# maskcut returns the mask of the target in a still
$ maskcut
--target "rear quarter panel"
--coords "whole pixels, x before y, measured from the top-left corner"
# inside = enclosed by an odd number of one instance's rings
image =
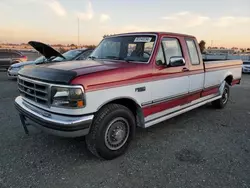
[[[205,68],[205,83],[204,87],[207,88],[220,85],[227,76],[232,76],[233,78],[233,80],[240,80],[242,75],[242,63],[244,63],[240,60],[228,60],[226,61],[214,61],[204,62]]]

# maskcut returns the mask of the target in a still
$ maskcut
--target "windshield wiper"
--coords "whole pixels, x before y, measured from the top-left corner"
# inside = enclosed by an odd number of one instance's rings
[[[105,58],[117,60],[124,60],[120,58],[121,57],[113,56],[105,56]]]
[[[98,57],[92,56],[87,57],[93,60],[94,60]]]
[[[134,61],[138,61],[137,60],[129,58],[130,57],[127,57],[123,59],[125,60],[125,61],[129,63]]]
[[[133,60],[132,60],[125,58],[124,59],[120,57],[114,56],[108,56],[104,57],[107,58],[115,60],[123,60],[127,62],[128,63],[131,61],[135,61]]]

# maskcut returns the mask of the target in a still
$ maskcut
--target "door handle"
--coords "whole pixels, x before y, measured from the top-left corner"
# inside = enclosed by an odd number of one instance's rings
[[[190,70],[189,69],[185,67],[182,69],[182,72],[186,72]]]

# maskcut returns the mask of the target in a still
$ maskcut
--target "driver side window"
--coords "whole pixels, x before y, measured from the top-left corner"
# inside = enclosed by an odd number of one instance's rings
[[[158,52],[156,59],[156,64],[159,65],[165,65],[170,66],[170,58],[182,58],[183,56],[181,46],[178,39],[174,38],[163,38],[159,49]],[[183,62],[181,62],[178,64],[174,63],[176,64],[171,63],[171,67],[178,66],[183,66]],[[179,59],[178,61],[180,61]]]
[[[179,41],[177,40],[179,39],[173,38],[164,38],[162,42],[164,49],[166,59],[167,63],[168,66],[170,58],[175,56],[179,57],[183,57]]]

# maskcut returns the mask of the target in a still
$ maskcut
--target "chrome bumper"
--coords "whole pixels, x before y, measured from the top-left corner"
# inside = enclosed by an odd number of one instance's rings
[[[51,112],[46,111],[28,103],[20,96],[15,99],[15,106],[18,111],[19,111],[20,115],[21,121],[24,127],[26,127],[26,125],[31,125],[35,126],[48,133],[51,134],[58,136],[67,137],[78,137],[83,136],[88,134],[94,115],[78,116],[69,116],[60,114],[56,114]]]

